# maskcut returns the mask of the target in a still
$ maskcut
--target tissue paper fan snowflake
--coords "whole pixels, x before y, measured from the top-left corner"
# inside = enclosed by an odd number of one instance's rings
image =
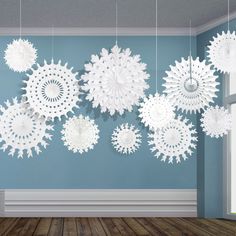
[[[28,157],[32,157],[33,149],[38,155],[41,151],[40,146],[46,148],[47,144],[46,140],[51,140],[51,135],[48,131],[54,130],[52,126],[47,124],[46,120],[36,118],[29,110],[27,110],[24,103],[17,100],[17,98],[14,98],[12,103],[8,101],[4,104],[7,106],[0,106],[0,134],[1,150],[6,151],[9,147],[10,149],[9,153],[12,157],[14,154],[18,154],[18,158],[23,158],[24,155],[27,155]]]
[[[220,83],[216,82],[217,77],[211,69],[211,65],[206,65],[205,61],[200,62],[198,57],[194,61],[192,57],[190,57],[186,60],[182,58],[181,62],[176,61],[176,66],[170,66],[171,70],[166,72],[168,77],[162,78],[166,81],[163,85],[165,88],[164,93],[166,93],[169,99],[176,107],[184,112],[188,112],[192,113],[198,112],[202,109],[204,109],[209,106],[209,104],[213,102],[213,100],[216,96],[216,92],[219,91],[216,87]]]
[[[153,132],[149,134],[150,141],[148,142],[151,147],[151,152],[156,152],[155,155],[157,158],[161,158],[162,162],[168,160],[169,163],[173,163],[174,158],[178,164],[180,162],[182,157],[185,161],[188,157],[188,155],[191,155],[196,147],[197,138],[196,131],[191,123],[187,119],[183,119],[180,115],[177,118],[171,121],[168,125],[161,129],[157,131]]]
[[[115,45],[110,52],[106,49],[102,49],[100,56],[92,54],[91,63],[85,65],[86,74],[84,74],[81,78],[85,81],[84,90],[88,92],[86,99],[92,102],[94,108],[100,106],[102,112],[108,111],[112,116],[116,112],[122,115],[126,110],[131,111],[133,106],[138,104],[140,98],[144,97],[144,91],[149,87],[146,81],[150,76],[146,73],[146,64],[140,62],[140,55],[131,56],[131,52],[130,49],[122,50]]]
[[[156,130],[163,127],[169,123],[172,119],[174,119],[175,114],[174,113],[174,108],[165,95],[160,95],[157,93],[153,96],[154,95],[149,95],[149,97],[145,98],[144,99],[142,103],[140,103],[139,114],[140,112],[139,117],[141,118],[141,122],[147,127],[151,129]]]
[[[99,131],[98,127],[94,122],[94,120],[90,120],[88,116],[84,117],[80,114],[79,117],[75,117],[69,118],[63,126],[63,130],[61,131],[62,135],[62,140],[64,141],[64,145],[68,147],[68,150],[70,150],[74,152],[74,153],[78,152],[81,154],[88,151],[89,149],[93,149],[95,144],[97,144],[99,137]]]
[[[130,154],[134,152],[140,147],[141,141],[141,136],[139,130],[134,127],[133,125],[128,125],[130,124],[126,123],[119,126],[113,131],[112,138],[112,143],[115,149],[119,152],[123,154]]]
[[[12,44],[8,44],[7,48],[5,51],[5,60],[10,69],[17,72],[24,72],[28,70],[35,64],[37,56],[37,51],[33,46],[28,40],[19,39],[17,40],[13,40]]]
[[[213,37],[213,41],[210,41],[210,46],[208,46],[208,56],[209,60],[217,70],[218,70],[225,73],[236,72],[236,66],[235,68],[236,60],[236,33],[234,30],[231,34],[228,30],[226,34],[224,31],[221,35],[217,33],[217,37]]]
[[[73,68],[69,69],[67,67],[67,63],[64,65],[62,65],[60,60],[57,65],[52,59],[50,65],[44,60],[44,65],[40,66],[38,63],[37,69],[32,69],[32,74],[28,74],[28,80],[25,80],[26,86],[23,90],[26,90],[24,96],[29,107],[36,114],[40,117],[44,117],[48,119],[53,119],[57,117],[60,120],[62,116],[67,116],[68,111],[73,113],[72,109],[78,107],[77,103],[80,101],[79,96],[79,84],[76,78],[77,74],[72,72]]]
[[[202,123],[201,124],[203,131],[208,135],[212,137],[216,137],[217,138],[222,137],[222,136],[227,134],[231,129],[232,125],[232,116],[229,112],[228,110],[224,109],[224,107],[221,107],[218,106],[214,107],[209,107],[203,114],[201,120]]]

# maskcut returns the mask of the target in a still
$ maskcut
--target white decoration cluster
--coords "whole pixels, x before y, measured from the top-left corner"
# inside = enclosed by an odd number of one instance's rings
[[[14,41],[8,45],[6,50],[5,51],[5,60],[10,69],[17,72],[24,72],[28,70],[36,63],[37,55],[37,51],[33,46],[28,40],[20,39],[16,40],[12,40]]]
[[[115,149],[119,152],[123,154],[130,154],[134,152],[140,147],[141,141],[141,135],[139,130],[135,128],[135,126],[134,125],[130,125],[127,123],[123,124],[122,124],[115,129],[112,135],[112,143]]]
[[[170,102],[166,97],[165,95],[160,95],[157,93],[154,95],[150,95],[144,99],[142,103],[140,103],[139,114],[140,112],[139,117],[141,118],[141,122],[147,127],[148,127],[152,130],[156,130],[162,128],[168,124],[175,117],[174,108]]]
[[[171,70],[170,71],[166,71],[167,77],[164,78],[165,82],[163,86],[165,87],[164,93],[166,93],[173,105],[184,112],[188,112],[192,113],[199,112],[209,106],[209,104],[214,102],[213,98],[217,97],[215,92],[220,91],[215,87],[220,83],[216,82],[217,77],[211,69],[211,66],[206,64],[205,60],[200,62],[199,58],[194,59],[190,58],[186,59],[182,58],[180,62],[176,61],[174,66],[170,66]],[[190,62],[191,64],[191,71],[190,68]]]
[[[203,114],[201,120],[201,125],[204,132],[208,135],[213,138],[213,137],[217,138],[222,137],[227,134],[231,130],[232,126],[232,116],[229,112],[228,110],[227,110],[223,107],[215,106],[217,107],[209,107]]]
[[[27,104],[31,110],[40,117],[44,117],[47,119],[53,119],[57,118],[60,120],[62,116],[68,117],[67,116],[68,111],[73,113],[73,108],[78,108],[77,104],[80,100],[79,101],[80,88],[76,77],[78,73],[72,73],[73,68],[68,69],[66,64],[62,66],[61,61],[55,64],[53,60],[48,64],[45,60],[43,65],[41,67],[38,63],[36,69],[32,69],[32,73],[28,75],[28,80],[25,80],[26,87],[24,88],[25,92],[24,96]]]
[[[17,152],[18,158],[22,158],[26,155],[31,158],[33,154],[33,149],[38,155],[41,151],[41,146],[46,148],[47,144],[47,140],[51,140],[52,135],[48,131],[53,130],[53,127],[45,122],[45,120],[36,118],[29,110],[27,110],[24,103],[17,100],[17,98],[13,98],[12,103],[10,101],[6,101],[4,106],[0,106],[0,136],[1,148],[4,152],[9,148],[9,153],[12,157]]]
[[[80,117],[73,117],[68,119],[63,126],[63,130],[61,131],[62,135],[62,140],[64,141],[64,145],[68,147],[68,150],[70,150],[74,152],[74,153],[78,152],[81,154],[84,152],[88,152],[89,149],[93,149],[95,144],[97,144],[99,137],[99,131],[98,127],[94,122],[94,120],[90,120],[87,116],[85,117],[81,115],[78,116]]]
[[[230,31],[224,32],[223,30],[222,34],[217,34],[217,37],[213,37],[213,41],[210,41],[210,46],[208,46],[208,56],[209,60],[215,68],[221,72],[227,73],[236,72],[236,32],[234,31],[231,33]]]
[[[155,156],[163,161],[169,160],[167,161],[172,164],[175,158],[177,163],[181,163],[181,158],[185,161],[188,157],[188,155],[192,155],[193,151],[196,147],[197,138],[195,129],[191,122],[190,122],[185,118],[178,116],[177,118],[171,121],[168,125],[161,129],[157,131],[153,132],[149,134],[150,141],[148,142],[151,147],[151,152],[155,152]]]
[[[92,55],[91,59],[91,63],[85,65],[86,73],[81,77],[85,83],[83,89],[88,92],[86,99],[92,102],[94,108],[100,106],[102,113],[107,111],[113,116],[117,111],[121,116],[126,110],[130,112],[132,109],[133,105],[138,105],[140,98],[145,97],[144,91],[149,87],[146,81],[150,77],[146,72],[146,64],[140,62],[140,55],[131,56],[131,52],[130,49],[121,50],[118,46],[114,46],[111,50],[111,52],[103,48],[99,56],[97,55]]]

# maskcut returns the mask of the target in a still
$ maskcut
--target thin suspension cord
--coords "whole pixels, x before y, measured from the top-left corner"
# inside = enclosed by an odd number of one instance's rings
[[[230,24],[229,26],[230,22],[229,24],[230,19],[229,12],[230,14],[229,8],[230,10],[230,1],[228,0],[228,32],[230,28]]]
[[[118,36],[118,9],[116,8],[118,8],[117,4],[117,0],[115,0],[116,5],[115,6],[115,10],[116,14],[115,12],[116,20],[115,18],[116,24],[115,32],[116,42],[115,42],[117,46],[118,44],[118,38],[117,40]]]
[[[20,0],[20,7],[19,11],[20,15],[20,39],[22,35],[22,0]]]
[[[190,18],[189,27],[189,56],[190,70],[190,81],[192,85],[192,37],[191,39],[192,35],[192,23]]]
[[[157,66],[158,68],[157,61],[157,49],[158,41],[158,37],[157,33],[158,35],[157,29],[158,25],[157,24],[158,19],[157,18],[158,15],[157,12],[158,7],[157,9],[158,1],[159,0],[156,0],[156,20],[155,24],[156,22],[155,37],[156,35],[155,40],[155,53],[156,61],[155,65],[156,69],[155,67],[156,71],[156,94],[157,92],[157,86],[158,88],[157,83],[157,73],[158,75],[157,70]]]
[[[54,25],[52,25],[51,30],[51,56],[53,60],[54,58]]]

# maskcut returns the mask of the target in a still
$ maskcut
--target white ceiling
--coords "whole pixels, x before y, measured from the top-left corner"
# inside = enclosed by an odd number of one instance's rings
[[[111,27],[115,26],[115,0],[22,0],[22,27],[52,27],[50,26],[59,27]],[[197,27],[227,14],[227,0],[158,0],[158,27],[188,27],[190,18],[193,27]],[[118,4],[118,27],[155,27],[155,0],[117,0]],[[0,27],[19,27],[19,6],[20,0],[0,0]],[[236,0],[230,0],[230,12],[236,11]]]

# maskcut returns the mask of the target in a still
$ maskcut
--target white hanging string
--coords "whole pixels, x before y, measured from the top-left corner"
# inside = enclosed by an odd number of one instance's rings
[[[115,25],[116,23],[115,30],[115,34],[116,39],[115,43],[117,47],[118,43],[118,11],[117,0],[115,0],[115,18],[116,16],[115,21]]]
[[[230,23],[230,18],[229,14],[230,10],[229,11],[230,5],[230,4],[229,0],[228,1],[228,32],[230,28],[229,21]]]
[[[51,30],[51,56],[53,60],[54,58],[54,25],[52,25]]]
[[[190,72],[189,70],[190,74],[190,81],[192,85],[192,37],[191,39],[192,35],[192,23],[190,18],[189,27],[189,62],[190,68],[189,66]]]
[[[20,7],[19,5],[20,10],[19,8],[20,20],[20,25],[19,23],[20,27],[20,39],[22,35],[22,0],[18,1],[20,2]]]
[[[158,34],[157,30],[158,32],[157,27],[158,27],[157,23],[158,19],[158,15],[157,11],[158,7],[157,8],[158,4],[158,0],[156,0],[156,20],[155,24],[156,22],[155,37],[155,53],[156,61],[155,66],[156,72],[155,70],[156,74],[156,94],[157,92],[157,86],[158,88],[157,83],[157,74],[158,76],[157,69],[158,65],[157,64],[157,53],[158,39],[158,35],[156,34]]]

